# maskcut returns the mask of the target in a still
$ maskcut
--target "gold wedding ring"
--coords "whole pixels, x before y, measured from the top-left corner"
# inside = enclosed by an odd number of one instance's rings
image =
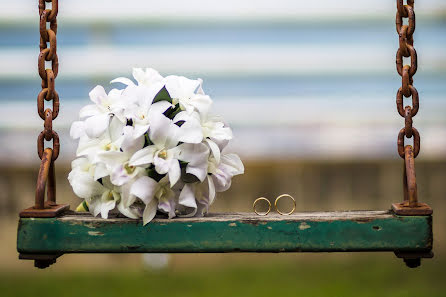
[[[255,200],[253,204],[253,209],[256,214],[260,216],[266,216],[271,210],[271,205],[270,201],[266,198],[264,197],[260,197]],[[262,200],[263,200],[267,202],[268,204],[268,210],[265,212],[257,212],[256,207],[257,203]]]
[[[283,194],[279,196],[278,196],[275,201],[274,205],[277,212],[281,215],[289,215],[293,213],[295,211],[296,207],[296,202],[294,198],[291,195],[287,194]],[[288,197],[292,199],[293,203],[293,208],[290,212],[286,213],[282,213],[278,208],[277,205],[279,200],[284,197]]]

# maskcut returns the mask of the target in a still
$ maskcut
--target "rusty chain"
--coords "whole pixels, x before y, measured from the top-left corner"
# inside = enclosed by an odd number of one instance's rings
[[[396,68],[398,73],[402,78],[402,85],[398,90],[396,98],[397,111],[405,120],[405,125],[399,132],[397,141],[398,153],[401,158],[405,159],[405,147],[404,142],[405,138],[413,138],[413,155],[415,159],[420,152],[420,136],[418,131],[413,125],[413,120],[419,109],[419,97],[418,92],[413,85],[413,77],[417,70],[417,53],[413,46],[413,36],[416,24],[415,21],[414,0],[407,0],[407,4],[402,3],[405,0],[396,0],[397,4],[396,23],[396,29],[399,36],[399,47],[396,56]],[[412,97],[412,106],[407,106],[403,107],[403,96],[407,98]],[[403,57],[410,58],[410,65],[403,65]],[[407,25],[402,21],[407,18]]]
[[[39,24],[40,40],[40,52],[38,58],[38,72],[41,79],[41,90],[37,97],[37,107],[39,116],[44,120],[44,129],[40,133],[37,140],[37,149],[41,162],[38,174],[35,195],[35,205],[20,212],[20,217],[37,217],[42,218],[55,217],[69,209],[69,205],[57,204],[56,199],[55,169],[54,162],[58,157],[60,149],[59,135],[53,130],[53,120],[59,115],[59,96],[55,88],[55,82],[58,72],[57,39],[56,41],[57,27],[58,0],[37,0],[38,4],[40,20]],[[47,267],[49,262],[36,257],[36,267]],[[45,108],[45,101],[52,101],[52,108]],[[52,142],[52,147],[45,147],[45,141]],[[51,8],[46,6],[51,1]],[[49,67],[45,67],[48,61]],[[46,201],[45,198],[45,189],[46,191]],[[33,259],[33,255],[29,255]]]
[[[415,31],[416,21],[415,23],[414,0],[407,0],[405,5],[403,0],[396,0],[397,5],[396,22],[396,29],[399,36],[399,47],[396,54],[396,68],[398,73],[402,79],[401,87],[397,90],[396,101],[397,111],[404,120],[404,127],[399,131],[397,139],[397,147],[398,153],[404,160],[403,182],[404,202],[392,204],[393,211],[399,215],[428,215],[432,214],[432,209],[425,203],[418,202],[416,177],[415,170],[415,159],[418,155],[420,151],[420,135],[417,129],[413,125],[413,118],[417,115],[419,108],[419,93],[413,85],[413,77],[417,71],[417,53],[413,46],[413,35]],[[408,98],[411,97],[412,104],[404,107],[403,102],[404,97]],[[405,138],[413,138],[413,145],[405,145]],[[410,58],[410,65],[403,65],[403,58]],[[407,19],[407,24],[403,23],[404,19]]]
[[[58,0],[39,0],[40,30],[40,52],[38,58],[38,73],[42,80],[41,86],[42,88],[38,95],[37,100],[38,115],[44,120],[44,129],[38,137],[37,145],[39,158],[42,159],[44,148],[44,141],[53,141],[52,155],[51,160],[54,162],[58,157],[60,148],[60,144],[58,134],[52,128],[52,121],[58,116],[59,110],[59,96],[55,88],[55,82],[58,72],[57,39],[56,37],[57,29]],[[44,100],[48,101],[52,101],[52,109],[45,107]],[[51,2],[51,9],[46,8],[47,2]],[[51,63],[50,68],[46,68],[46,61]]]
[[[404,127],[398,132],[397,143],[398,153],[404,160],[403,187],[404,195],[404,205],[410,208],[418,207],[417,196],[417,190],[414,160],[420,152],[420,136],[418,130],[413,125],[413,117],[415,117],[419,109],[419,93],[413,85],[413,77],[417,70],[417,53],[413,46],[413,35],[416,27],[414,8],[414,0],[408,0],[405,6],[402,0],[397,0],[396,29],[399,36],[399,47],[396,56],[396,65],[397,71],[402,79],[402,86],[398,89],[396,99],[397,111],[404,119]],[[407,98],[412,97],[412,105],[403,106],[403,97]],[[413,147],[410,145],[405,145],[405,138],[413,138]],[[410,58],[410,65],[403,65],[403,57]],[[407,25],[402,21],[407,18]]]

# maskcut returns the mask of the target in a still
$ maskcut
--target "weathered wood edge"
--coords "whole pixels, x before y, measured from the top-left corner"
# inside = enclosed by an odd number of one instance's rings
[[[300,212],[289,215],[283,215],[271,213],[266,216],[260,216],[253,213],[210,213],[203,217],[193,217],[187,218],[181,217],[177,217],[170,219],[158,215],[152,222],[164,223],[175,222],[195,223],[198,222],[218,222],[241,221],[259,221],[263,222],[282,221],[307,221],[305,220],[318,221],[349,220],[356,221],[371,221],[377,219],[387,219],[395,217],[395,216],[391,210],[381,211],[343,211],[321,212]],[[70,212],[65,215],[58,218],[56,220],[78,222],[82,221],[89,222],[101,222],[120,223],[142,221],[123,217],[119,217],[115,215],[111,215],[108,219],[103,219],[100,217],[94,217],[88,213]]]

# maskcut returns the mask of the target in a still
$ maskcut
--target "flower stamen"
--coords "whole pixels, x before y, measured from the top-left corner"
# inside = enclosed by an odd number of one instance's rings
[[[131,166],[127,163],[124,167],[126,171],[128,174],[132,174],[135,170],[135,166]]]
[[[167,151],[165,150],[163,150],[159,152],[158,155],[159,158],[166,159],[167,157]]]

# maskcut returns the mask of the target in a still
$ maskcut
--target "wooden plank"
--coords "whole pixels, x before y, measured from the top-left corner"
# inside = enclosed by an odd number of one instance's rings
[[[113,218],[105,220],[87,215],[72,214],[57,218],[21,218],[18,231],[18,252],[25,254],[80,253],[93,253],[98,252],[113,253],[164,252],[168,253],[187,252],[327,252],[360,251],[428,251],[432,249],[432,233],[431,216],[415,216],[407,217],[397,216],[388,211],[352,211],[348,212],[318,212],[298,213],[288,216],[272,214],[264,217],[249,213],[211,214],[203,218],[178,218],[170,220],[158,217],[144,227],[141,221],[124,218]]]

